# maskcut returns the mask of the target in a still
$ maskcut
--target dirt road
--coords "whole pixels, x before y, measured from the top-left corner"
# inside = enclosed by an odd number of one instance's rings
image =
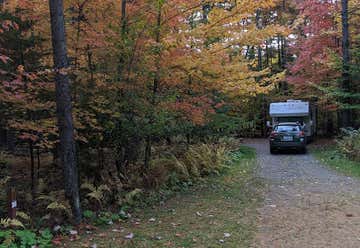
[[[310,154],[286,154],[270,155],[267,140],[251,140],[246,143],[257,150],[260,176],[266,180],[266,186],[265,201],[263,207],[259,210],[258,231],[254,246],[263,248],[272,247],[300,248],[314,247],[331,247],[356,248],[360,247],[360,181],[352,178],[341,175],[323,166]]]

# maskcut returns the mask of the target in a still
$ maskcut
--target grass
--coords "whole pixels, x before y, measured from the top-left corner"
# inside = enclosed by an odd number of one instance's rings
[[[323,162],[326,165],[339,172],[349,176],[353,176],[360,177],[360,162],[351,161],[337,150],[335,145],[330,145],[332,146],[327,146],[320,148],[314,148],[312,151],[316,158]]]
[[[186,247],[250,247],[256,226],[256,209],[261,199],[260,195],[262,186],[260,181],[254,177],[255,163],[255,151],[247,147],[241,147],[239,151],[232,154],[232,158],[229,163],[230,169],[221,176],[214,176],[184,192],[179,193],[165,203],[143,209],[137,209],[130,220],[104,228],[100,228],[95,233],[82,235],[79,240],[67,243],[67,247],[89,247],[95,243],[98,247]],[[133,233],[134,237],[128,241],[124,237],[129,233]],[[229,233],[231,237],[224,237],[224,233]]]

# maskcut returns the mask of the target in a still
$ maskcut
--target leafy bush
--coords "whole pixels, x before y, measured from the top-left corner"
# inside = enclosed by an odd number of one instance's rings
[[[3,248],[7,247],[14,248],[19,247],[26,248],[35,247],[48,248],[52,247],[52,243],[51,243],[53,236],[48,228],[38,234],[30,230],[25,229],[23,230],[0,230],[0,247]]]
[[[338,139],[337,140],[337,146],[339,151],[350,159],[356,161],[360,161],[360,155],[359,150],[360,152],[360,129],[356,130],[350,129],[342,129],[342,136]]]
[[[6,209],[7,201],[7,193],[4,189],[8,188],[6,186],[10,178],[8,177],[3,177],[5,178],[0,178],[0,211],[0,216],[4,215],[7,208]]]
[[[208,175],[213,174],[219,174],[226,166],[225,161],[228,160],[228,153],[229,153],[224,144],[202,144],[190,147],[186,153],[183,162],[186,166],[190,174],[195,177]]]
[[[94,224],[97,225],[108,225],[121,219],[121,216],[118,214],[110,212],[100,212],[94,220]]]
[[[241,144],[241,139],[232,137],[223,137],[219,139],[219,143],[224,146],[225,146],[226,150],[230,151],[234,151],[238,150]]]
[[[173,154],[169,154],[165,157],[161,157],[152,161],[147,177],[149,184],[154,187],[159,187],[165,185],[173,187],[175,186],[179,186],[189,187],[187,182],[191,182],[195,179],[212,174],[219,174],[226,166],[226,162],[229,158],[229,151],[235,150],[235,147],[239,147],[239,142],[233,139],[229,139],[227,140],[221,141],[217,144],[208,144],[204,143],[190,146],[186,152],[180,156],[176,156]]]
[[[101,185],[97,187],[89,182],[86,182],[81,185],[81,189],[86,191],[88,192],[86,195],[87,199],[91,202],[95,202],[98,206],[101,209],[104,202],[105,202],[106,194],[111,192],[110,188],[105,184]]]
[[[84,212],[83,210],[83,216],[85,219],[89,219],[91,220],[95,219],[96,215],[93,211],[89,210],[85,210]]]
[[[23,223],[20,220],[16,219],[5,218],[1,218],[0,221],[0,228],[23,228],[25,227]]]
[[[46,215],[42,217],[42,221],[45,221],[45,224],[52,226],[53,225],[62,223],[71,216],[71,208],[69,203],[67,199],[65,199],[65,194],[63,190],[59,190],[61,191],[52,191],[45,195],[45,194],[40,195],[37,199],[39,201],[39,205],[45,208],[46,210]]]
[[[165,184],[172,184],[171,181],[173,181],[175,177],[180,180],[187,180],[189,177],[189,173],[187,168],[185,164],[181,161],[175,156],[175,155],[172,154],[152,160],[147,176],[148,183],[151,187],[155,188],[159,188]]]
[[[1,151],[0,152],[0,169],[6,167],[6,166],[8,163],[8,158],[5,152]]]

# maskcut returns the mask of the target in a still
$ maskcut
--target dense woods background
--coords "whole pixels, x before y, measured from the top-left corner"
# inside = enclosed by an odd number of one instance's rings
[[[3,151],[0,156],[0,172],[3,185],[15,186],[19,192],[19,206],[32,216],[44,219],[44,210],[58,218],[47,218],[45,222],[60,222],[67,218],[79,222],[81,218],[80,207],[100,209],[129,205],[140,191],[192,181],[220,170],[227,151],[236,146],[238,137],[265,137],[268,103],[291,98],[309,100],[318,106],[318,134],[328,136],[335,135],[340,127],[360,127],[359,113],[360,43],[359,0],[339,1],[299,0],[218,1],[182,0],[68,0],[61,1],[25,0],[2,0],[0,18],[0,141]],[[73,209],[73,217],[67,213],[68,203],[64,197],[64,189]],[[5,208],[0,207],[0,216],[5,218]],[[63,11],[64,20],[59,19]],[[81,206],[77,204],[81,195]]]

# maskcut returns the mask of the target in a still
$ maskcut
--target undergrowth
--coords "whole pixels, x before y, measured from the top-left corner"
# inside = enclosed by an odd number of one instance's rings
[[[172,195],[163,202],[159,202],[155,205],[134,207],[129,215],[123,216],[115,215],[122,220],[110,226],[106,223],[112,218],[104,220],[97,231],[88,235],[84,234],[77,242],[68,241],[67,246],[80,247],[85,243],[90,246],[95,244],[99,247],[226,247],[249,247],[256,228],[256,208],[261,199],[260,195],[262,184],[254,175],[255,163],[255,152],[252,148],[242,147],[239,150],[228,154],[228,159],[225,163],[227,169],[223,170],[220,174],[212,174],[200,180],[193,182],[192,186],[181,187],[180,191],[173,191]],[[88,211],[84,213],[88,220],[97,220],[95,213]],[[146,201],[153,197],[147,196],[141,200]],[[224,239],[224,233],[229,233],[230,237]]]
[[[355,161],[360,162],[360,129],[356,130],[350,129],[342,129],[342,135],[336,140],[337,144],[337,148],[339,151],[341,153],[351,160]]]
[[[337,146],[333,145],[331,146],[327,146],[320,148],[313,149],[313,154],[324,164],[340,172],[350,176],[355,176],[360,177],[360,162],[353,161],[349,159],[346,155],[339,150]]]
[[[127,185],[127,189],[122,188],[121,194],[109,183],[95,184],[90,180],[83,180],[81,187],[83,198],[83,206],[85,210],[83,213],[84,223],[99,226],[112,225],[131,218],[131,212],[164,202],[170,198],[182,192],[188,192],[197,185],[204,185],[210,180],[226,173],[238,159],[244,159],[253,152],[242,146],[241,151],[233,152],[240,147],[238,139],[226,138],[214,143],[204,143],[191,145],[183,152],[178,152],[175,148],[171,151],[162,153],[154,158],[145,174],[145,180],[142,184]],[[44,243],[46,234],[57,235],[68,235],[73,228],[68,224],[71,217],[71,212],[63,191],[49,191],[44,180],[39,180],[35,193],[37,206],[42,209],[41,215],[35,218],[19,218],[15,220],[1,219],[0,229],[4,229],[0,232],[0,244],[4,247],[17,247],[24,242],[24,247],[39,246],[40,243]],[[3,178],[0,183],[6,185],[7,179]],[[35,230],[46,230],[46,232],[40,232]],[[5,195],[0,198],[7,199]]]
[[[313,149],[315,156],[325,164],[340,172],[341,172],[347,175],[360,177],[360,130],[346,129],[342,129],[341,135],[335,140],[337,144],[324,146],[320,148]]]

